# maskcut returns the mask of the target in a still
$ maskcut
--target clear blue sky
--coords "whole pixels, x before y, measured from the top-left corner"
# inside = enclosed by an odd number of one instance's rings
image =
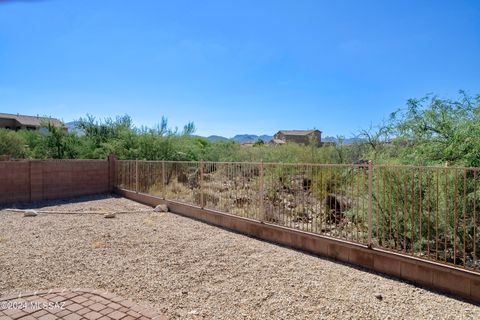
[[[130,114],[137,125],[155,125],[164,114],[173,126],[181,126],[190,120],[194,122],[200,135],[216,134],[230,136],[238,133],[271,134],[280,129],[319,128],[326,135],[350,135],[385,118],[409,98],[435,93],[443,97],[455,97],[460,88],[474,94],[480,93],[480,0],[386,1],[304,1],[300,0],[248,1],[174,1],[146,0],[126,1],[86,0],[0,1],[0,112],[49,115],[70,121],[88,113],[100,117]]]

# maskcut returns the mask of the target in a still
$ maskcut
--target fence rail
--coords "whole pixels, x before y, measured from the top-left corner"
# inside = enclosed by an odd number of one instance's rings
[[[116,187],[148,194],[176,201],[313,233],[375,247],[480,272],[477,192],[478,168],[398,166],[364,164],[354,165],[250,163],[156,161],[128,161],[117,161],[116,172]]]

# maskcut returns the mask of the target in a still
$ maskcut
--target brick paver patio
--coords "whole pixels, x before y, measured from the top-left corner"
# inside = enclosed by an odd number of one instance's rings
[[[77,289],[73,290],[52,290],[44,292],[39,292],[23,293],[12,296],[0,298],[0,320],[12,319],[31,320],[37,319],[42,320],[52,320],[57,319],[78,320],[82,319],[95,320],[129,320],[138,319],[145,320],[149,319],[154,320],[167,318],[159,314],[137,304],[129,300],[104,291],[83,289]]]

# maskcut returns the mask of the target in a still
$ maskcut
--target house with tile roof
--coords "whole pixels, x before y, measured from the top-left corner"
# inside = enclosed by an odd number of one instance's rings
[[[49,123],[56,127],[66,128],[62,121],[54,118],[48,117],[32,116],[16,114],[0,113],[0,128],[15,130],[19,130],[23,129],[34,130],[44,127]]]
[[[315,129],[313,130],[281,130],[277,132],[274,136],[273,141],[293,142],[307,145],[313,143],[320,147],[321,143],[321,131]]]

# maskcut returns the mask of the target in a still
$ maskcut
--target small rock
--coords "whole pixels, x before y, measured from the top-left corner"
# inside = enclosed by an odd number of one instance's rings
[[[192,309],[189,313],[188,311],[188,314],[193,315],[198,315],[199,313],[195,308],[193,311]]]
[[[375,293],[375,298],[376,298],[381,301],[383,300],[383,296],[379,293],[377,293],[376,295]]]
[[[34,217],[38,215],[38,212],[35,210],[26,210],[24,213],[24,217]]]
[[[115,213],[106,213],[104,216],[104,218],[115,218],[116,217]]]
[[[166,204],[159,204],[161,205],[157,205],[154,209],[155,212],[168,212],[168,208]]]

